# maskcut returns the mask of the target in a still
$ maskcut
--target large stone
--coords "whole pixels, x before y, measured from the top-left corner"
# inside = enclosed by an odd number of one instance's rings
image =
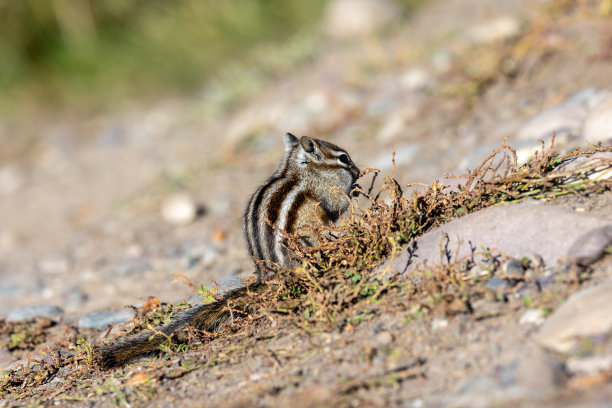
[[[603,257],[607,248],[612,246],[612,224],[607,225],[595,228],[582,235],[574,242],[568,251],[568,256],[580,266],[588,266]]]
[[[566,352],[573,348],[581,337],[601,335],[612,332],[612,281],[608,281],[600,285],[582,290],[573,295],[557,310],[548,318],[534,339],[545,347],[558,352]]]
[[[396,256],[389,267],[401,273],[412,270],[424,263],[437,264],[442,258],[444,262],[453,261],[456,253],[459,259],[468,256],[474,251],[479,253],[484,248],[494,249],[515,258],[521,258],[524,254],[537,252],[549,266],[568,254],[569,249],[578,237],[593,229],[611,223],[612,219],[597,215],[576,212],[560,207],[534,202],[522,202],[524,203],[501,205],[488,208],[452,221],[423,235]],[[448,252],[441,255],[441,245]],[[382,271],[389,266],[385,264],[380,267]]]
[[[585,121],[589,117],[593,117],[595,111],[588,113],[596,106],[601,106],[603,100],[609,97],[610,93],[606,90],[598,90],[591,88],[587,88],[573,94],[562,103],[542,111],[529,119],[516,135],[519,140],[534,140],[543,139],[549,137],[553,134],[559,135],[563,134],[575,137],[579,136],[582,132]]]
[[[609,143],[612,139],[612,97],[609,97],[598,105],[587,117],[584,126],[584,137],[587,142],[595,144],[599,142]]]

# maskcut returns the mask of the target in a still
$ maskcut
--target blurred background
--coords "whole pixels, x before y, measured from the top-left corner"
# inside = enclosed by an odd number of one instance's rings
[[[117,99],[158,97],[165,94],[177,95],[198,92],[210,77],[229,66],[252,63],[262,70],[273,74],[290,68],[302,58],[307,58],[313,47],[321,45],[317,36],[327,0],[232,0],[224,1],[200,0],[154,1],[136,0],[53,0],[47,1],[25,0],[21,1],[3,1],[0,5],[0,24],[2,35],[0,46],[0,101],[5,110],[18,109],[24,104],[52,105],[70,108],[97,108],[115,104]],[[417,4],[418,0],[400,0],[404,12]],[[280,56],[274,54],[278,46],[289,48]]]

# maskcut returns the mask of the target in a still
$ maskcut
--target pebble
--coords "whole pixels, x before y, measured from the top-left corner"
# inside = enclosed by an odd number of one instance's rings
[[[488,289],[495,290],[499,290],[504,289],[510,286],[508,281],[504,279],[502,279],[496,276],[495,276],[488,281],[487,280],[486,286]]]
[[[354,37],[359,37],[371,35],[379,29],[386,26],[396,20],[401,14],[397,5],[393,1],[387,0],[332,0],[328,7],[324,19],[324,32],[330,37],[336,39],[346,39]]]
[[[434,331],[447,328],[449,323],[447,319],[439,318],[434,318],[432,322],[432,330],[434,330]]]
[[[503,274],[510,275],[524,275],[525,271],[525,270],[521,262],[517,260],[510,260],[505,262],[504,262],[501,267],[501,271]]]
[[[612,97],[609,97],[596,106],[586,119],[584,125],[584,138],[588,143],[595,144],[599,142],[609,142],[612,138]]]
[[[27,306],[14,309],[8,312],[6,320],[9,321],[20,321],[30,319],[37,317],[43,317],[48,318],[53,320],[57,320],[63,316],[64,312],[61,308],[53,305],[34,305],[32,306]]]
[[[612,354],[605,355],[595,355],[581,358],[577,357],[572,357],[568,358],[566,365],[568,372],[573,375],[593,375],[602,372],[609,372],[612,368]]]
[[[197,206],[193,199],[187,193],[176,193],[167,198],[162,205],[161,214],[164,220],[168,223],[175,226],[184,226],[193,222],[196,218],[198,210]]]
[[[503,16],[473,27],[468,30],[465,36],[468,41],[478,44],[483,44],[510,39],[520,34],[521,30],[521,22],[512,16]]]
[[[107,328],[109,324],[115,325],[127,322],[134,318],[134,310],[126,308],[117,312],[109,312],[97,311],[84,314],[79,320],[77,326],[79,329],[90,328],[102,330]]]
[[[540,309],[529,309],[519,318],[519,324],[524,325],[540,325],[544,323],[545,319],[544,312]]]
[[[480,299],[472,303],[474,315],[480,318],[486,317],[495,316],[499,314],[503,311],[504,307],[502,303],[484,299]]]
[[[599,285],[581,290],[573,295],[557,310],[548,318],[535,338],[538,343],[552,350],[563,353],[573,349],[580,337],[600,335],[612,332],[612,280]]]
[[[608,224],[600,227],[595,228],[580,236],[572,245],[569,249],[567,254],[569,259],[574,260],[579,266],[588,266],[603,257],[608,247],[612,246],[612,224]]]
[[[540,255],[534,252],[529,252],[524,255],[523,258],[525,258],[529,259],[529,267],[534,269],[539,268],[545,266],[544,261]]]
[[[422,68],[415,67],[408,70],[402,74],[399,80],[400,86],[405,90],[412,92],[422,92],[432,88],[434,84],[434,80],[431,74],[426,70]]]

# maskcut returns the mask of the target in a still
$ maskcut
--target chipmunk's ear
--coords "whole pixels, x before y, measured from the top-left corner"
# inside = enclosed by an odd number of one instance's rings
[[[314,154],[316,155],[317,154],[319,149],[318,148],[317,144],[314,140],[307,136],[302,136],[299,141],[302,147],[306,153]]]
[[[299,141],[299,139],[291,133],[287,132],[284,137],[285,150],[287,151],[298,145]]]

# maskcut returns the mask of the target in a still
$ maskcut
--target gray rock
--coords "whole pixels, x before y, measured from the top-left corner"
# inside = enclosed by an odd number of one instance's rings
[[[8,312],[7,317],[7,321],[20,321],[29,319],[37,317],[45,317],[53,320],[57,320],[63,316],[64,312],[61,308],[51,305],[33,305],[14,309]]]
[[[584,137],[587,142],[594,144],[601,142],[606,142],[612,140],[612,97],[609,97],[598,105],[587,117],[584,124]]]
[[[553,133],[556,135],[567,134],[576,137],[580,134],[587,111],[583,106],[577,105],[566,105],[562,104],[545,110],[531,118],[517,134],[517,139],[524,141],[529,140],[536,141],[539,139],[549,138]]]
[[[114,325],[124,323],[133,319],[134,317],[134,311],[130,309],[124,309],[117,312],[104,312],[100,311],[85,313],[79,320],[77,326],[80,329],[87,328],[100,329],[106,329],[110,324]]]
[[[502,279],[496,276],[495,276],[489,280],[486,285],[487,288],[493,290],[499,290],[504,289],[510,286],[508,281],[504,279]]]
[[[425,234],[414,241],[393,260],[392,265],[382,264],[380,271],[388,267],[403,273],[427,262],[437,264],[440,260],[440,242],[444,244],[446,251],[444,255],[447,262],[458,251],[458,259],[473,255],[472,248],[476,254],[474,258],[484,258],[477,255],[483,248],[493,248],[511,257],[518,258],[537,247],[545,263],[551,265],[566,254],[577,237],[593,229],[612,222],[611,219],[586,213],[578,213],[565,208],[528,201],[521,203],[495,206],[457,219]]]
[[[580,236],[572,245],[568,251],[568,258],[571,259],[581,266],[587,266],[595,262],[605,255],[606,248],[612,246],[612,224],[608,224],[591,230]]]
[[[521,128],[517,134],[518,140],[531,140],[535,141],[548,138],[554,133],[558,136],[564,134],[573,137],[577,137],[582,133],[583,125],[587,119],[589,112],[594,106],[601,105],[602,100],[609,97],[609,91],[603,90],[596,90],[592,88],[586,88],[574,94],[561,104],[551,107],[535,115]]]
[[[501,271],[503,274],[510,275],[520,275],[520,276],[524,275],[525,271],[523,266],[522,263],[516,260],[510,260],[505,262],[504,262],[501,267]]]
[[[573,295],[556,311],[548,318],[534,339],[542,345],[558,352],[567,352],[574,346],[580,337],[599,335],[612,332],[612,280],[596,286],[581,290]]]
[[[546,109],[530,118],[517,134],[518,140],[536,140],[547,137],[554,133],[558,135],[565,133],[575,136],[579,135],[588,112],[587,102],[588,98],[587,94],[583,91],[573,95],[564,102],[558,105]]]

